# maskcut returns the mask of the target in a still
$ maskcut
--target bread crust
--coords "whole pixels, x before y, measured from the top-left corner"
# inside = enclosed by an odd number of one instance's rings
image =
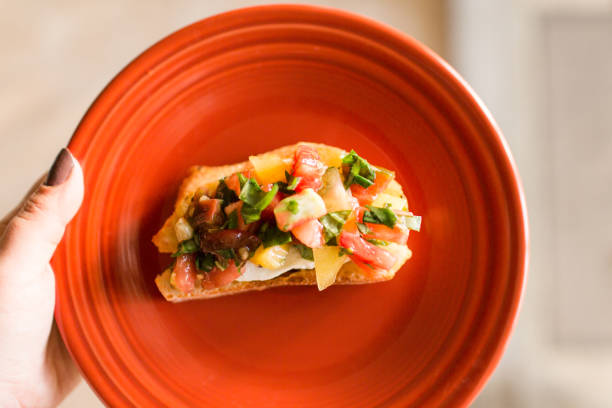
[[[200,190],[206,194],[210,195],[216,190],[219,180],[234,173],[252,169],[252,164],[248,160],[237,164],[211,167],[207,166],[194,166],[190,168],[189,173],[180,186],[173,213],[167,220],[152,240],[161,253],[172,253],[176,251],[178,244],[174,231],[174,225],[179,218],[184,216],[194,195]],[[291,271],[272,279],[264,281],[234,281],[223,287],[212,289],[202,289],[198,281],[192,293],[186,294],[174,288],[171,282],[171,270],[167,269],[156,277],[155,282],[159,290],[166,300],[173,302],[179,302],[190,300],[212,298],[252,291],[258,291],[281,286],[293,286],[316,285],[316,277],[314,269],[306,269]],[[389,271],[366,274],[355,264],[350,261],[344,264],[338,273],[335,284],[364,284],[384,281],[392,279],[397,271],[411,255],[408,249],[404,259],[399,259],[394,267]],[[293,145],[285,146],[261,155],[275,154],[286,160],[291,160],[298,145],[308,145],[314,147],[319,153],[323,162],[328,164],[332,157],[339,157],[338,153],[345,153],[341,149],[323,144],[307,143],[300,143]]]

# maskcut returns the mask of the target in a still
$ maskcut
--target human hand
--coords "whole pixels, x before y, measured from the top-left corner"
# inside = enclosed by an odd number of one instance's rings
[[[55,280],[49,262],[63,235],[65,227],[77,212],[83,197],[83,174],[80,166],[67,149],[63,149],[57,157],[44,183],[39,182],[19,206],[0,221],[0,407],[54,407],[72,390],[79,380],[78,371],[63,343],[53,317],[55,298]]]

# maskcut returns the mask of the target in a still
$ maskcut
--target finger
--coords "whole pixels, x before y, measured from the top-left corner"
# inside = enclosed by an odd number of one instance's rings
[[[3,217],[0,221],[0,235],[1,237],[5,228],[8,223],[18,212],[24,205],[29,196],[35,192],[47,177],[47,173],[38,179],[30,188],[24,197],[19,204]]]
[[[10,258],[11,264],[21,266],[38,266],[42,267],[48,263],[63,235],[65,227],[76,213],[82,201],[83,195],[83,174],[79,164],[67,149],[62,149],[50,171],[46,181],[41,185],[29,196],[13,218],[9,220],[0,240],[0,264]],[[10,257],[2,256],[10,253]]]

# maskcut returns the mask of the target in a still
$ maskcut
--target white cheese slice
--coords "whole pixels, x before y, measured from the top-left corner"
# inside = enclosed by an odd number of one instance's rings
[[[279,276],[288,271],[294,269],[314,269],[314,262],[302,258],[297,248],[291,247],[285,261],[280,268],[272,270],[261,267],[249,261],[248,260],[242,268],[242,275],[235,280],[244,282],[249,281],[263,281],[272,279]]]

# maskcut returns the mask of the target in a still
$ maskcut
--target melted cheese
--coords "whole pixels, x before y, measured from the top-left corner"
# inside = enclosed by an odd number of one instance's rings
[[[303,269],[314,269],[314,262],[302,258],[297,248],[291,247],[285,261],[280,268],[272,270],[261,267],[249,261],[243,266],[243,274],[235,280],[240,281],[263,281],[275,278],[290,270],[294,269],[298,270]]]

